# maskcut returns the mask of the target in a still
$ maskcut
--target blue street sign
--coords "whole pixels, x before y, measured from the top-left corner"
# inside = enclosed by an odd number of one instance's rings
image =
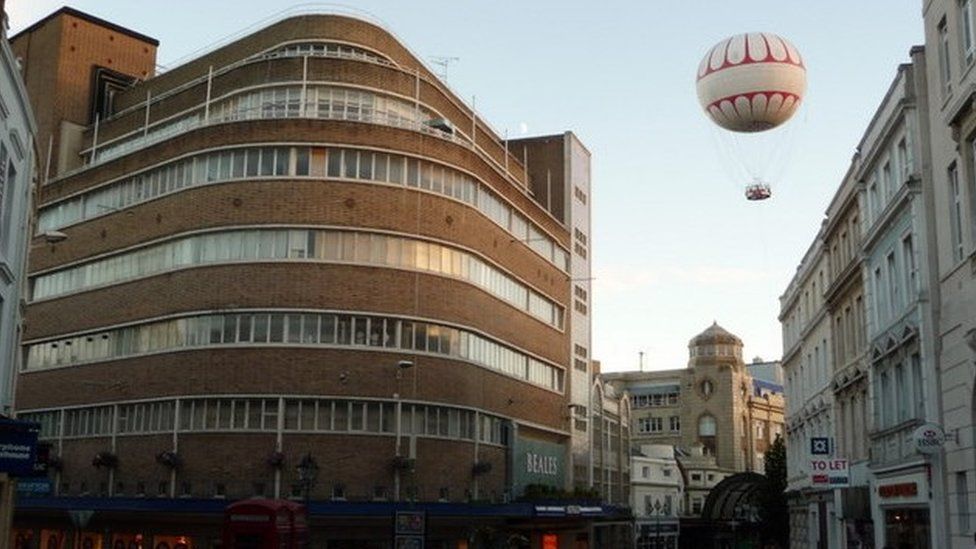
[[[5,472],[13,476],[32,476],[37,455],[37,433],[39,425],[35,423],[4,419],[0,421],[0,472]]]

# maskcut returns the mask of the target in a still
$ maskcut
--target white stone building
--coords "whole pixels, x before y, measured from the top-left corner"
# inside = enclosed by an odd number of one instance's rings
[[[807,542],[813,545],[837,538],[839,529],[834,521],[827,521],[822,518],[836,514],[832,490],[812,485],[809,467],[809,440],[814,437],[833,438],[834,428],[832,378],[833,370],[830,341],[831,320],[825,307],[824,292],[828,283],[828,259],[824,251],[822,240],[819,236],[808,249],[794,276],[780,300],[781,306],[780,320],[783,331],[783,369],[786,380],[786,440],[791,533],[791,547],[805,547]]]
[[[13,400],[14,378],[20,364],[21,355],[19,345],[20,339],[21,305],[32,192],[36,165],[35,142],[36,126],[20,72],[20,66],[11,49],[7,37],[7,23],[2,1],[0,1],[0,417],[10,416]],[[8,540],[11,517],[12,487],[5,473],[0,473],[0,540]]]
[[[636,548],[641,549],[673,549],[678,546],[679,518],[684,512],[684,482],[682,472],[675,455],[675,450],[673,446],[662,444],[646,444],[641,446],[631,454],[631,506],[635,519]]]
[[[937,299],[939,289],[932,285],[927,260],[931,240],[930,217],[926,215],[926,198],[931,197],[931,178],[921,169],[928,164],[928,134],[924,131],[927,108],[924,50],[912,48],[912,63],[899,66],[897,74],[861,141],[855,175],[865,185],[862,240],[863,275],[866,298],[868,352],[872,421],[870,432],[870,467],[875,489],[871,491],[871,508],[876,546],[941,547],[944,506],[939,505],[943,491],[940,460],[918,453],[912,442],[913,433],[922,423],[939,420],[936,359],[932,299]]]
[[[930,254],[937,264],[933,269],[940,297],[932,302],[938,321],[936,353],[939,367],[937,404],[940,408],[942,425],[949,436],[938,462],[944,464],[942,479],[947,490],[934,501],[945,510],[944,536],[938,539],[940,547],[972,548],[976,506],[976,449],[973,442],[976,425],[976,400],[974,396],[976,369],[976,104],[976,71],[976,6],[972,0],[922,0],[927,60],[926,72],[931,153],[931,163],[922,168],[930,173],[934,189],[930,214],[934,220],[937,243],[936,253]]]

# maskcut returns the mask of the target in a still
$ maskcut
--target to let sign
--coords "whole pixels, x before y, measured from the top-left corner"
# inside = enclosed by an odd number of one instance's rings
[[[826,459],[811,459],[811,484],[816,487],[848,487],[850,482],[849,473],[849,462],[845,459],[840,459],[828,458]]]

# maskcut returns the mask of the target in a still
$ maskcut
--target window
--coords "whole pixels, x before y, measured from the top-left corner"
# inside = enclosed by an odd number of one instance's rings
[[[894,252],[890,252],[886,257],[886,268],[888,291],[888,299],[892,313],[897,312],[900,308],[900,300],[898,284],[899,279],[897,271],[897,266]]]
[[[904,271],[905,293],[906,301],[910,301],[915,296],[917,291],[916,280],[916,276],[917,268],[914,254],[913,239],[913,235],[910,233],[902,239],[902,252]]]
[[[699,387],[701,392],[702,396],[706,397],[710,397],[714,391],[714,383],[710,380],[706,379],[701,382]]]
[[[962,201],[957,167],[954,163],[948,170],[948,178],[950,193],[950,202],[949,206],[952,258],[956,262],[961,261],[963,257],[962,226]]]
[[[880,266],[874,269],[874,288],[875,294],[878,298],[875,305],[874,312],[875,320],[879,323],[886,318],[887,305],[882,298],[884,294],[883,289],[883,276]]]
[[[921,419],[925,419],[924,400],[924,391],[920,355],[916,353],[911,356],[912,384],[912,400],[915,404],[915,417]]]
[[[657,417],[646,417],[642,418],[638,418],[638,433],[659,433],[663,431],[663,418]]]
[[[895,187],[892,178],[890,162],[885,162],[882,168],[882,181],[884,186],[885,200],[890,200],[895,191]]]
[[[869,202],[868,209],[872,220],[876,218],[880,210],[880,200],[877,183],[872,179],[868,186],[868,194]],[[846,242],[846,232],[842,236],[842,240]]]
[[[959,531],[964,532],[968,532],[970,528],[969,492],[966,472],[962,471],[955,474],[957,508],[957,512],[959,519]]]
[[[895,386],[897,405],[898,417],[898,421],[904,421],[908,419],[909,404],[908,399],[908,389],[903,364],[900,363],[895,366]]]
[[[706,437],[710,436],[713,437],[716,433],[716,421],[714,417],[710,415],[704,415],[699,420],[699,436]]]
[[[942,89],[943,96],[950,94],[951,92],[950,48],[947,21],[943,18],[938,27],[939,40],[938,49],[939,64]]]
[[[587,202],[587,196],[585,192],[581,188],[577,186],[578,187],[574,187],[574,197],[581,203],[585,205]]]
[[[12,177],[14,173],[14,169],[11,161],[10,164],[9,173],[7,168],[8,162],[8,152],[4,144],[0,142],[0,212],[3,212],[4,199],[7,194],[8,174]],[[3,222],[7,223],[8,222],[5,218]]]
[[[669,419],[669,428],[671,432],[680,432],[680,416],[671,416]]]
[[[962,39],[966,64],[971,63],[976,52],[976,41],[974,41],[973,22],[972,0],[961,0],[960,11]]]
[[[650,476],[650,467],[646,466],[642,466],[642,477],[645,478],[649,478]]]
[[[882,427],[888,427],[894,423],[894,414],[892,398],[892,390],[890,380],[890,376],[888,372],[883,372],[880,377],[880,381],[881,397],[879,401],[881,402],[880,421]]]
[[[902,138],[898,143],[896,149],[897,173],[898,182],[902,183],[906,182],[908,178],[910,169],[910,160],[908,154],[907,142],[905,138]]]

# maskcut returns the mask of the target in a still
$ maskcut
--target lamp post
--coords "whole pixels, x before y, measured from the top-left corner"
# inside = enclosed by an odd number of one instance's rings
[[[662,505],[659,498],[655,498],[655,501],[652,507],[654,512],[655,518],[655,537],[653,546],[655,549],[659,549],[661,547],[660,538],[660,514],[662,507]]]
[[[401,468],[400,464],[402,432],[402,408],[401,385],[404,370],[406,370],[414,367],[414,362],[406,360],[402,360],[397,363],[395,373],[397,390],[394,396],[396,401],[396,422],[395,445],[394,482],[394,500],[399,502],[400,498]]]
[[[301,487],[302,485],[304,499],[307,513],[310,500],[310,492],[316,481],[319,467],[315,459],[308,452],[302,459],[296,467]]]

